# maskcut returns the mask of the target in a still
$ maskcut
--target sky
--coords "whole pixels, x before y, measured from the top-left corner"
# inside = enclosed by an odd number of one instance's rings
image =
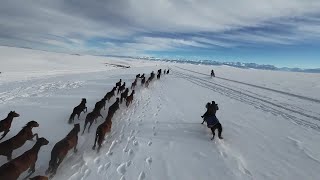
[[[0,45],[23,47],[59,52],[84,54],[101,55],[148,56],[171,58],[198,59],[210,59],[220,61],[227,61],[254,62],[260,64],[271,64],[282,67],[320,68],[320,0],[314,0],[167,0],[56,0],[52,1],[44,0],[2,0],[0,4]]]

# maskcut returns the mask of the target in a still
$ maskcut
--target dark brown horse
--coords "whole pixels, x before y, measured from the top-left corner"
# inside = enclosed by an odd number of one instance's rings
[[[83,113],[87,112],[86,102],[87,102],[85,98],[82,98],[81,103],[73,109],[73,111],[71,115],[70,114],[69,122],[70,124],[73,123],[75,115],[79,116],[78,117],[78,119],[79,119],[81,112],[85,112]]]
[[[131,87],[131,89],[134,89],[137,84],[137,77],[132,84]]]
[[[33,134],[32,129],[35,127],[39,127],[39,124],[35,121],[31,121],[27,123],[17,135],[1,143],[0,144],[0,155],[2,155],[6,156],[9,161],[12,159],[12,153],[14,150],[19,148],[24,145],[27,140],[33,140],[33,136],[34,138],[36,135],[36,139],[38,139],[38,134]]]
[[[143,73],[140,77],[141,79],[144,78],[145,78],[145,74]]]
[[[13,118],[21,116],[19,114],[14,111],[10,111],[5,119],[1,120],[0,123],[0,133],[3,132],[5,132],[2,135],[2,137],[0,139],[1,140],[5,137],[10,130],[13,119]]]
[[[145,86],[147,89],[149,85],[151,80],[150,81],[150,77],[149,77],[145,84]]]
[[[89,127],[88,128],[88,133],[90,132],[90,128],[94,121],[97,123],[97,119],[98,117],[102,117],[102,118],[104,117],[100,114],[100,110],[96,109],[93,110],[93,111],[87,114],[85,121],[84,128],[82,134],[84,134],[84,132],[88,123],[90,123]]]
[[[155,76],[155,74],[153,70],[150,75],[151,81]]]
[[[78,134],[80,131],[80,126],[79,124],[75,124],[74,127],[68,134],[65,138],[60,141],[56,143],[51,152],[51,158],[49,163],[49,167],[46,171],[46,175],[51,174],[50,178],[51,177],[53,177],[55,175],[58,168],[60,164],[63,160],[67,154],[69,150],[73,148],[75,153],[77,152]]]
[[[110,110],[104,122],[97,127],[94,143],[92,149],[95,150],[96,144],[97,143],[98,143],[98,147],[97,152],[99,152],[103,142],[105,138],[105,135],[106,133],[111,131],[112,123],[112,118],[114,114],[114,112],[110,112]]]
[[[129,94],[131,95],[126,98],[126,105],[128,108],[129,104],[131,104],[133,100],[133,96],[135,92],[135,90],[132,90],[131,94]]]
[[[145,77],[143,77],[141,81],[141,86],[143,86],[145,82]]]
[[[48,144],[50,142],[44,138],[39,138],[35,144],[32,148],[13,160],[8,162],[0,167],[0,179],[3,180],[14,180],[18,179],[21,174],[29,168],[30,168],[28,172],[30,173],[26,178],[30,177],[35,171],[35,164],[38,158],[38,153],[41,147]]]
[[[109,107],[108,114],[111,112],[115,113],[119,108],[119,101],[120,101],[118,97],[115,102]]]
[[[129,90],[127,87],[126,89],[122,94],[121,92],[120,101],[120,105],[122,102],[124,98],[125,100],[128,95]]]
[[[119,82],[116,83],[116,87],[120,87],[122,82],[122,79],[120,79]]]
[[[94,109],[95,109],[99,110],[99,113],[103,107],[105,110],[106,100],[104,97],[103,99],[102,99],[96,103]]]
[[[126,85],[124,81],[123,85],[121,85],[118,89],[118,90],[117,94],[122,93],[125,89],[125,87]]]
[[[113,89],[105,95],[104,99],[105,99],[109,102],[111,98],[115,95],[115,90],[116,92],[117,87],[113,87]]]

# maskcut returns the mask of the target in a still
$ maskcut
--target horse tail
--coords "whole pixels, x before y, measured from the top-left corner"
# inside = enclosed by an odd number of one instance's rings
[[[71,121],[74,120],[74,118],[76,114],[76,113],[73,112],[70,116],[69,119],[69,123],[73,122]]]

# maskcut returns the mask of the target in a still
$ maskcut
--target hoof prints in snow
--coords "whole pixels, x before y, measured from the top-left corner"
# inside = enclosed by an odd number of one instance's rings
[[[126,163],[123,163],[118,166],[117,171],[120,175],[124,175],[126,172]]]
[[[145,173],[143,172],[142,171],[139,175],[138,180],[144,180],[145,178]]]
[[[150,167],[152,163],[152,158],[150,157],[149,156],[146,160],[146,162]]]

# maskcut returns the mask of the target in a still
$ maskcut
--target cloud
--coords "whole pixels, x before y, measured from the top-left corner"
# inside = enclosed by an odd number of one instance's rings
[[[102,54],[122,52],[136,54],[143,54],[149,51],[167,51],[188,48],[202,48],[206,49],[242,47],[265,44],[274,44],[289,45],[320,37],[320,30],[318,10],[320,6],[320,0],[244,0],[240,1],[234,0],[215,1],[209,0],[160,0],[156,1],[144,0],[137,1],[133,0],[119,0],[115,1],[107,0],[72,0],[68,1],[60,0],[51,1],[35,0],[26,1],[12,0],[6,0],[1,3],[0,10],[0,45],[6,45],[23,46],[67,52],[98,53]]]

